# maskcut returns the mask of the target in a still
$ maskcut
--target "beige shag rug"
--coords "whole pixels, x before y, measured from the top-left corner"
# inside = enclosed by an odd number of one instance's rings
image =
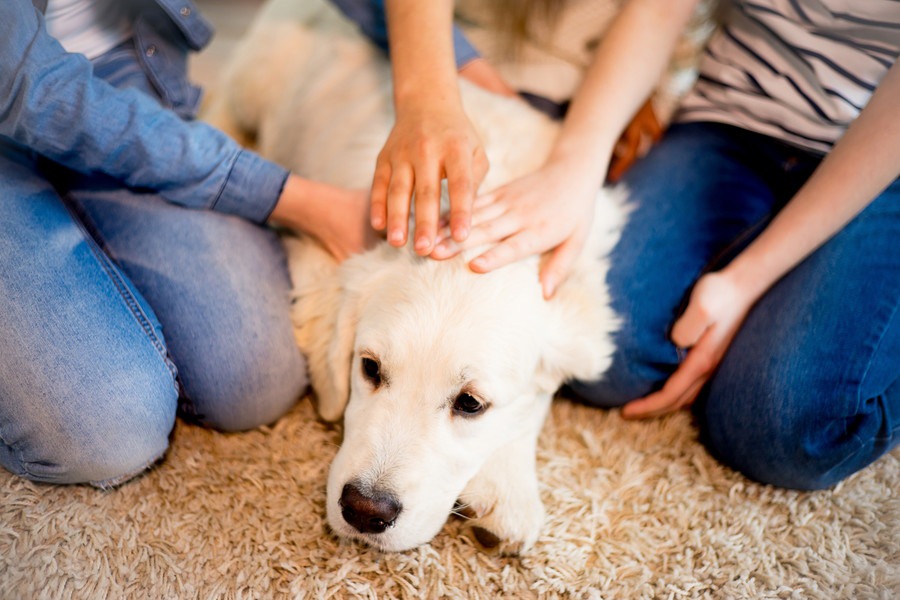
[[[716,463],[696,440],[688,413],[648,422],[626,422],[617,414],[557,400],[541,439],[537,466],[549,519],[536,546],[523,557],[494,556],[479,549],[461,520],[453,519],[430,544],[403,554],[383,554],[353,543],[339,542],[327,529],[324,512],[326,470],[340,440],[340,431],[318,422],[307,398],[273,427],[229,436],[179,422],[168,458],[154,470],[116,490],[35,485],[0,470],[0,597],[4,600],[40,598],[114,599],[253,598],[573,598],[585,599],[692,598],[892,599],[900,597],[900,451],[893,452],[831,491],[801,493],[757,485]]]

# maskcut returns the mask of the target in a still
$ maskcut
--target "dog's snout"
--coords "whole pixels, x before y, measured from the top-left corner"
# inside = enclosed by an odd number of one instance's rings
[[[376,491],[369,495],[365,494],[354,483],[348,483],[343,487],[339,503],[344,520],[358,531],[362,533],[372,533],[376,534],[384,532],[388,527],[392,527],[401,511],[402,507],[395,497],[390,494]]]

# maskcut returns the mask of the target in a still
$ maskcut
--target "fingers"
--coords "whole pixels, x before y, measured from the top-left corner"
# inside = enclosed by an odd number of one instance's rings
[[[445,166],[450,204],[449,226],[451,236],[455,241],[462,242],[469,234],[475,191],[480,182],[475,180],[475,172],[472,162],[458,153],[452,153],[448,158]]]
[[[671,337],[672,341],[680,348],[690,348],[696,345],[702,336],[711,325],[710,318],[706,311],[701,308],[699,304],[691,302],[683,314],[675,323],[672,328]]]
[[[370,196],[370,222],[373,228],[378,231],[383,231],[387,225],[387,196],[391,178],[391,164],[381,155],[378,156]]]
[[[387,240],[392,246],[403,246],[406,242],[407,238],[410,204],[410,199],[413,191],[414,181],[414,174],[411,166],[402,164],[392,167],[390,181],[387,187],[386,214]]]
[[[559,285],[570,272],[584,245],[584,236],[573,236],[554,249],[541,267],[539,278],[542,286],[543,295],[546,300],[551,298]]]
[[[441,193],[441,180],[440,173],[434,165],[425,164],[418,167],[415,172],[415,234],[414,249],[418,255],[428,255],[434,247],[440,213]]]
[[[518,223],[513,216],[507,214],[507,206],[501,202],[494,202],[496,192],[476,197],[473,205],[474,209],[470,217],[473,223],[478,223],[472,226],[470,231],[464,241],[456,241],[448,231],[442,231],[430,256],[440,261],[454,256],[464,249],[500,242],[506,237],[517,231]],[[445,221],[442,227],[446,228],[449,224]]]
[[[673,395],[661,390],[644,398],[630,402],[622,408],[622,417],[628,419],[638,419],[659,417],[676,411],[691,404],[699,393],[705,383],[705,380],[695,382],[679,394]]]
[[[689,351],[686,359],[668,379],[662,389],[647,396],[630,402],[623,407],[622,414],[624,418],[644,418],[662,415],[676,410],[693,402],[702,387],[711,376],[719,362],[715,350],[714,330],[710,329],[706,332],[698,343]]]
[[[500,243],[478,256],[469,263],[471,270],[480,273],[485,273],[502,267],[528,256],[540,253],[539,240],[533,231],[528,228],[508,237]]]

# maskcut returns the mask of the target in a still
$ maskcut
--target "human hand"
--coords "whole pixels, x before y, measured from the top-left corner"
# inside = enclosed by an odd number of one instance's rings
[[[531,255],[549,252],[541,267],[540,278],[545,299],[551,297],[560,283],[564,280],[584,245],[593,217],[598,188],[589,178],[578,177],[578,167],[564,162],[549,163],[536,172],[514,181],[476,199],[474,207],[472,231],[464,243],[457,243],[449,235],[443,235],[431,256],[437,259],[449,258],[465,248],[486,245],[492,246],[469,263],[474,272],[485,273]]]
[[[397,121],[377,160],[371,196],[371,224],[377,230],[387,229],[387,241],[394,246],[403,246],[407,239],[411,196],[415,192],[415,251],[421,255],[427,255],[433,250],[440,216],[441,180],[447,178],[450,201],[449,227],[453,240],[462,241],[467,237],[470,227],[473,198],[488,170],[488,161],[477,134],[460,106],[448,102],[445,106],[431,106],[418,110],[398,111]]]
[[[661,139],[663,130],[654,112],[651,100],[647,101],[638,111],[626,127],[615,147],[607,179],[613,183],[617,182],[637,159],[646,154],[650,147]]]
[[[351,190],[301,178],[291,173],[288,178],[281,196],[271,215],[271,220],[316,238],[331,255],[340,262],[352,255],[363,251],[376,242],[377,234],[370,228],[367,217],[368,195],[367,190]]]
[[[686,310],[673,326],[671,338],[678,347],[688,349],[687,357],[665,383],[663,388],[640,399],[633,400],[623,407],[622,414],[625,418],[643,418],[660,416],[690,405],[696,398],[704,384],[709,380],[720,363],[727,349],[756,299],[755,295],[744,290],[724,271],[707,274],[700,278],[692,291]]]

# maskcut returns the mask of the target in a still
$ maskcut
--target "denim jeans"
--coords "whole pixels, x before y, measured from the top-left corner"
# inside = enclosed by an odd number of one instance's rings
[[[900,181],[896,181],[846,227],[772,287],[750,313],[718,369],[694,407],[702,438],[715,456],[755,480],[788,488],[811,489],[827,487],[861,469],[898,444],[900,433]],[[821,158],[759,134],[720,124],[692,123],[673,126],[662,141],[624,176],[635,208],[613,253],[608,280],[615,309],[624,317],[611,370],[600,382],[572,382],[571,391],[590,405],[616,407],[661,387],[683,358],[668,338],[672,324],[683,309],[692,285],[705,270],[720,268],[756,236],[808,178]]]
[[[141,471],[165,454],[177,411],[201,423],[226,431],[247,429],[276,420],[294,404],[306,385],[305,364],[293,338],[289,314],[289,280],[282,248],[274,232],[232,215],[206,210],[193,210],[166,202],[150,190],[128,189],[103,175],[80,175],[51,164],[0,138],[0,266],[0,465],[37,482],[115,484]],[[94,62],[94,74],[119,87],[134,87],[158,97],[135,56],[134,45],[124,44]]]

